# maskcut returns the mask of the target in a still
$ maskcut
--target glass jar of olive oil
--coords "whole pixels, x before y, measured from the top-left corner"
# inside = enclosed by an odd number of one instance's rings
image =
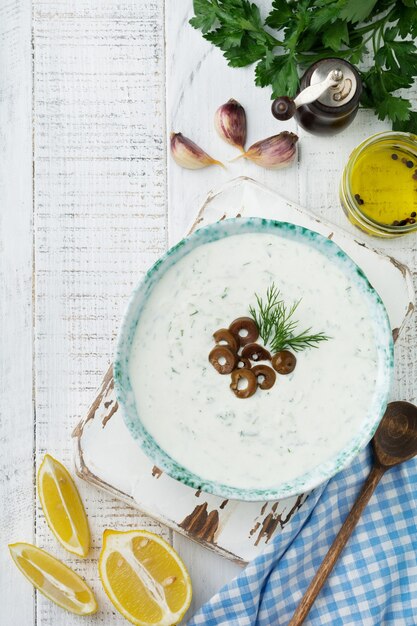
[[[381,237],[394,237],[417,230],[417,137],[413,134],[393,131],[375,134],[363,142],[352,152],[343,173],[340,188],[340,197],[342,206],[347,216],[352,223],[368,234]]]

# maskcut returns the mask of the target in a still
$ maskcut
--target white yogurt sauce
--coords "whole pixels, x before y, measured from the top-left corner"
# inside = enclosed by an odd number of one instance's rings
[[[267,488],[293,479],[332,457],[345,446],[357,431],[372,400],[377,376],[377,358],[374,335],[367,304],[361,292],[343,271],[312,246],[268,234],[255,233],[232,236],[198,247],[168,270],[154,288],[143,310],[135,334],[129,364],[129,373],[139,415],[145,427],[156,441],[171,457],[202,478],[239,488]],[[249,315],[248,306],[255,303],[254,293],[264,296],[273,281],[287,303],[303,298],[296,312],[300,330],[310,327],[316,332],[324,332],[332,338],[315,349],[307,349],[297,354],[297,366],[291,375],[277,377],[275,385],[268,391],[259,390],[249,399],[238,399],[229,388],[230,376],[218,374],[207,359],[214,344],[212,333],[219,328],[226,327],[236,318]]]

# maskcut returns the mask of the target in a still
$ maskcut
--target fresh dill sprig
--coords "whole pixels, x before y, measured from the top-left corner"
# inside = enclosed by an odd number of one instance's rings
[[[289,338],[292,337],[298,322],[293,317],[296,310],[300,303],[300,300],[295,302],[288,308],[283,301],[279,303],[275,312],[274,319],[273,335],[270,343],[272,352],[278,352],[286,348],[282,347],[287,343]]]
[[[310,328],[297,335],[288,338],[285,343],[280,346],[274,343],[274,352],[278,352],[285,349],[291,348],[295,352],[303,350],[309,347],[313,348],[317,348],[320,342],[329,340],[331,338],[322,332],[314,334],[309,334],[312,328]]]
[[[255,296],[257,303],[257,309],[252,306],[249,307],[249,311],[257,326],[261,337],[265,345],[267,345],[276,323],[276,317],[278,308],[282,301],[280,298],[280,292],[273,282],[266,292],[266,303],[256,293]]]
[[[266,303],[257,293],[255,296],[257,303],[257,308],[250,306],[249,309],[250,313],[258,327],[259,333],[265,345],[269,344],[272,352],[276,353],[289,348],[296,352],[303,350],[309,347],[316,348],[320,342],[330,339],[324,332],[313,333],[311,327],[301,332],[296,333],[298,322],[294,317],[295,312],[300,304],[301,299],[288,306],[283,301],[277,288],[274,283],[268,289],[266,295]]]

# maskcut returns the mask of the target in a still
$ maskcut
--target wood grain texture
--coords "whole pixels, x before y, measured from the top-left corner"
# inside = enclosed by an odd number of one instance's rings
[[[7,0],[0,5],[0,284],[0,547],[0,621],[14,626],[33,624],[35,607],[31,588],[14,566],[9,556],[7,544],[19,540],[32,541],[35,529],[33,475],[34,420],[32,398],[32,134],[31,129],[32,89],[31,6],[24,0]]]
[[[216,156],[229,160],[236,153],[213,134],[212,117],[218,105],[233,96],[245,104],[249,117],[249,143],[277,131],[277,125],[269,113],[269,91],[253,88],[253,70],[228,69],[222,56],[187,25],[192,1],[178,2],[123,0],[33,0],[34,91],[32,112],[31,6],[21,0],[5,0],[0,7],[0,201],[1,372],[2,404],[0,443],[1,500],[0,523],[3,533],[0,551],[0,615],[9,626],[71,626],[80,622],[39,597],[33,603],[31,589],[12,567],[4,547],[8,540],[31,539],[73,565],[97,590],[102,611],[83,624],[125,624],[102,595],[95,568],[101,533],[105,526],[124,528],[146,524],[170,539],[170,533],[121,503],[78,482],[92,526],[93,550],[86,562],[71,560],[51,537],[37,503],[35,518],[33,477],[46,449],[68,465],[71,458],[71,430],[84,412],[111,359],[119,320],[133,284],[166,247],[168,237],[165,133],[173,129],[188,134]],[[282,172],[267,172],[240,160],[225,171],[214,168],[200,172],[184,172],[168,161],[169,191],[169,235],[171,242],[181,237],[208,190],[239,174],[250,175],[322,216],[344,226],[361,239],[365,238],[348,225],[340,210],[337,195],[338,177],[347,155],[358,140],[385,126],[369,113],[361,112],[352,128],[332,140],[317,139],[300,132],[299,165]],[[235,573],[234,566],[178,537],[174,540],[192,573],[195,590],[194,609]],[[415,318],[398,341],[396,375],[392,397],[417,401],[417,327]],[[416,236],[392,242],[372,242],[410,265],[417,285],[417,253]],[[165,129],[165,32],[166,36],[168,122]],[[34,203],[32,216],[32,114],[34,125]],[[32,386],[35,392],[36,423],[32,410]],[[34,268],[32,301],[32,239]],[[293,122],[285,128],[296,130]]]
[[[163,88],[164,68],[161,2],[121,5],[115,11],[113,3],[35,3],[34,24],[35,71],[34,81],[35,204],[34,209],[35,265],[36,276],[34,337],[37,417],[36,422],[36,469],[46,450],[70,466],[72,457],[71,431],[88,404],[114,349],[114,339],[128,295],[147,267],[160,256],[166,245],[165,169]],[[47,528],[41,510],[37,505],[36,542],[63,560],[86,578],[96,592],[101,610],[90,622],[110,625],[126,623],[104,596],[97,574],[97,560],[104,528],[148,527],[170,540],[171,532],[125,505],[78,482],[92,530],[92,549],[87,560],[82,561],[67,554],[56,542]],[[37,606],[37,624],[70,626],[79,622],[39,595]]]

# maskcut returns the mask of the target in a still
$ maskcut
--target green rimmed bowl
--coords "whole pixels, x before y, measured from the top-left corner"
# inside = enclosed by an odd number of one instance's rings
[[[361,270],[334,242],[313,231],[288,223],[256,218],[239,218],[222,221],[205,227],[179,242],[157,261],[134,291],[124,317],[119,335],[114,366],[114,376],[117,399],[121,407],[125,422],[133,437],[154,463],[172,477],[195,489],[199,489],[226,498],[251,501],[273,500],[297,495],[314,488],[345,468],[370,440],[377,427],[386,407],[393,371],[393,346],[390,324],[382,301]],[[137,411],[134,394],[129,375],[129,361],[133,339],[145,304],[155,286],[168,269],[197,247],[229,236],[247,233],[266,233],[301,242],[317,249],[327,257],[329,262],[337,264],[360,290],[367,302],[373,324],[378,363],[378,383],[370,406],[364,407],[364,415],[360,428],[345,447],[330,459],[290,481],[265,488],[261,484],[255,488],[245,489],[207,480],[203,476],[192,472],[184,465],[175,460],[157,443],[144,426]]]

